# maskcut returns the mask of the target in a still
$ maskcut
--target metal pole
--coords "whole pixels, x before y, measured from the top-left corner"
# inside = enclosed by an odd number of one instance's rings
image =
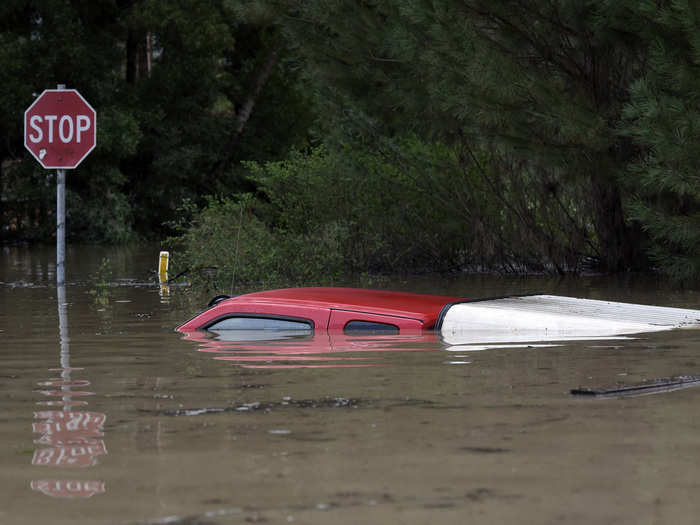
[[[57,209],[56,213],[57,225],[56,239],[57,253],[56,275],[57,281],[57,296],[59,320],[60,354],[61,377],[66,382],[70,382],[71,376],[69,346],[67,305],[66,299],[65,276],[65,180],[66,174],[64,169],[57,169]],[[63,411],[70,410],[71,388],[68,384],[61,387],[64,392],[63,400],[64,404]],[[58,84],[56,89],[65,89],[65,84]]]
[[[57,255],[56,275],[58,287],[65,284],[65,193],[65,169],[57,169],[57,209],[56,213],[57,227],[56,237]],[[65,84],[58,84],[56,89],[65,89]]]
[[[57,169],[57,209],[56,213],[57,223],[56,241],[57,251],[56,275],[57,279],[57,294],[59,321],[60,355],[61,377],[66,382],[70,382],[71,377],[68,330],[68,321],[65,282],[65,177],[65,169]],[[62,398],[64,402],[64,411],[70,410],[71,392],[71,386],[65,385],[60,388],[65,392]],[[57,89],[65,89],[65,84],[58,84]]]
[[[62,399],[64,403],[63,411],[71,411],[72,392],[70,384],[71,378],[71,373],[69,343],[68,318],[66,292],[65,284],[62,283],[57,285],[57,294],[59,325],[60,357],[61,378],[66,384],[62,385],[60,389],[64,392]]]
[[[57,169],[57,231],[56,235],[57,257],[56,273],[57,279],[57,285],[61,286],[65,284],[65,196],[65,169]]]

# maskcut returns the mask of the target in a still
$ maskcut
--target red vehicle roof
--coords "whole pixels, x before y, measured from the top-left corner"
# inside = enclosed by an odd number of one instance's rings
[[[316,287],[314,288],[294,288],[273,290],[251,293],[223,300],[179,327],[179,331],[186,332],[206,328],[218,319],[235,314],[288,317],[304,319],[314,322],[314,329],[325,329],[342,328],[350,320],[385,322],[390,322],[401,329],[413,328],[424,329],[433,327],[441,310],[447,304],[461,299],[456,297],[380,290],[373,290],[350,288]]]

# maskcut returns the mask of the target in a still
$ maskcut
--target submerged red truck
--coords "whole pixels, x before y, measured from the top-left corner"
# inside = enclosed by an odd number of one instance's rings
[[[700,328],[700,310],[665,307],[536,294],[484,299],[466,299],[460,297],[350,288],[317,287],[283,289],[258,292],[232,297],[221,296],[210,303],[210,307],[176,329],[181,332],[208,330],[216,332],[229,331],[277,331],[303,334],[322,331],[401,333],[437,330],[445,337],[468,333],[470,340],[481,337],[487,340],[497,335],[500,340],[548,340],[577,337],[596,337],[648,332],[686,327]]]
[[[211,307],[178,327],[177,331],[186,332],[200,330],[265,329],[315,331],[325,330],[360,331],[379,331],[393,333],[431,329],[435,327],[441,312],[446,306],[462,299],[456,297],[376,290],[347,288],[318,287],[314,288],[294,288],[257,292],[213,301]]]

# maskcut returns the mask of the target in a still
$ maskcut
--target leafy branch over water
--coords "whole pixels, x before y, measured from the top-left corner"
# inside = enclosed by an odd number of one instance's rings
[[[104,306],[109,303],[112,272],[112,268],[110,260],[106,257],[102,259],[99,269],[96,274],[90,276],[91,286],[92,286],[88,293],[94,296],[97,304]]]

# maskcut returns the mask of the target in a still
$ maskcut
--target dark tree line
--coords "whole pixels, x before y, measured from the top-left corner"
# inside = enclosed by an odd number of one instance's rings
[[[38,93],[59,83],[78,89],[98,112],[98,147],[79,169],[68,173],[69,235],[74,239],[111,242],[158,234],[186,197],[201,198],[208,194],[227,194],[247,187],[238,163],[243,159],[271,160],[284,156],[291,146],[304,143],[312,119],[304,93],[297,86],[295,65],[288,60],[269,60],[279,52],[275,27],[262,20],[243,19],[229,3],[220,0],[163,2],[148,0],[42,0],[4,2],[0,8],[0,65],[2,69],[0,143],[3,235],[43,239],[51,232],[52,175],[28,160],[22,145],[22,113]]]
[[[658,267],[683,281],[700,278],[700,192],[698,162],[700,52],[699,9],[692,3],[666,1],[556,0],[416,0],[370,1],[119,0],[91,2],[48,0],[5,2],[0,9],[0,63],[5,81],[1,83],[0,145],[3,236],[46,237],[51,232],[51,183],[21,149],[21,115],[36,93],[61,81],[80,90],[100,113],[99,148],[69,179],[70,231],[74,238],[103,241],[158,234],[176,221],[197,228],[214,214],[197,215],[208,194],[235,204],[214,207],[224,215],[242,203],[278,245],[328,241],[331,230],[345,250],[337,259],[358,271],[473,266],[565,272],[593,268],[613,272]],[[325,183],[354,204],[315,198]],[[360,234],[369,227],[367,217],[378,233],[368,240]],[[406,230],[417,232],[413,243],[405,242]]]

